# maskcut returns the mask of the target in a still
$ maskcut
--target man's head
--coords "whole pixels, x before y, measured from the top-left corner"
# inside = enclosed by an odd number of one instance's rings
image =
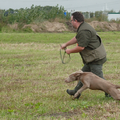
[[[73,12],[71,18],[71,22],[73,26],[73,27],[77,29],[80,24],[80,23],[84,22],[84,18],[82,14],[83,13],[78,12],[74,12],[74,14]]]
[[[78,12],[74,12],[73,14],[72,12],[73,20],[77,20],[77,22],[84,22],[84,18],[82,13]]]

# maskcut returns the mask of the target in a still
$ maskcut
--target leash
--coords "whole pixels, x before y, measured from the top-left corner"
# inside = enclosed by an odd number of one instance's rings
[[[65,47],[64,52],[63,55],[61,51],[62,51],[60,48],[60,57],[63,64],[69,63],[71,58],[70,55],[71,54],[66,54],[70,57],[69,58],[67,62],[64,61],[66,53],[66,51],[65,51],[67,48],[66,49]]]

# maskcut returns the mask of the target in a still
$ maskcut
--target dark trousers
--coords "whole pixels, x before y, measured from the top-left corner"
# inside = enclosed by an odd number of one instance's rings
[[[97,64],[98,65],[94,64],[85,64],[82,69],[83,72],[91,72],[100,77],[104,79],[102,69],[102,65],[100,64],[101,65]]]

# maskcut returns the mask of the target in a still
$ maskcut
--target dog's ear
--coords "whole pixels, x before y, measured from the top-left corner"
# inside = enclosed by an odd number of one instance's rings
[[[81,70],[77,71],[80,73],[83,73],[83,71]]]
[[[80,73],[82,72],[77,72],[74,74],[74,78],[75,76],[76,80],[79,80],[80,79],[80,75],[84,72]]]
[[[75,74],[73,75],[77,77],[81,75],[81,73],[75,73]]]
[[[84,72],[81,70],[74,72],[77,73],[79,75]]]
[[[80,79],[80,75],[84,72],[80,70],[81,71],[77,71],[71,74],[69,77],[73,78],[75,80],[79,80]]]

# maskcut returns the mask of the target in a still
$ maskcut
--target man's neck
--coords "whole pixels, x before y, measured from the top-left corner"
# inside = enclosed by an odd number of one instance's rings
[[[77,25],[77,30],[78,28],[83,22],[78,22]]]

